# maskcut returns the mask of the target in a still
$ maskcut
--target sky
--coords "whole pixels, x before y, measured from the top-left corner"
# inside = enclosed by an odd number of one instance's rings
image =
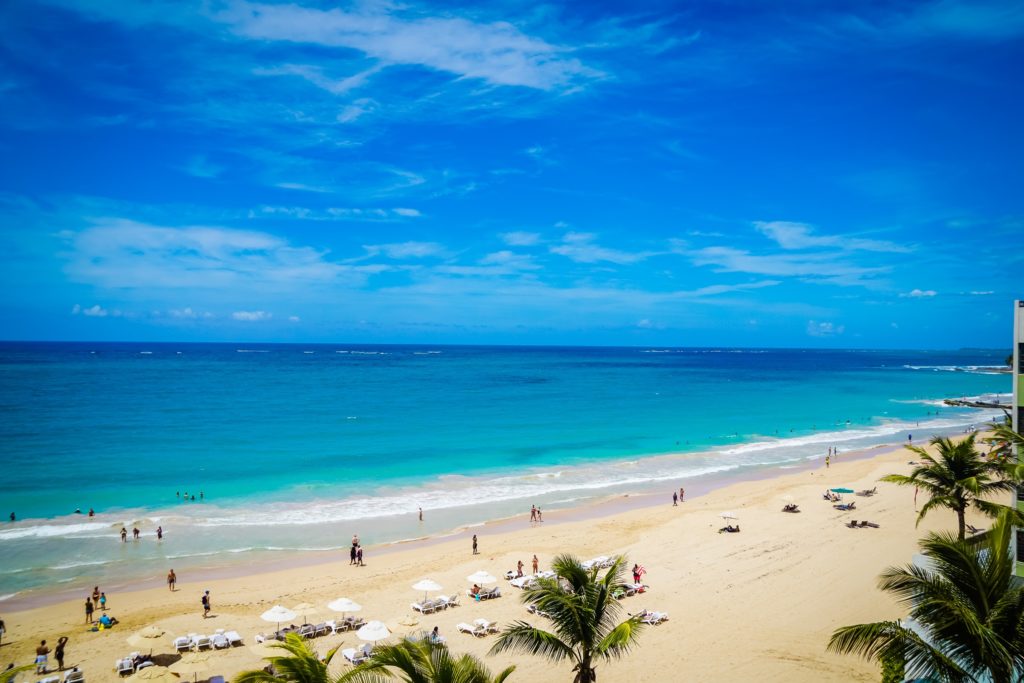
[[[279,3],[244,0],[4,0],[0,13],[0,338],[32,340],[229,341],[889,348],[1010,347],[1013,298],[1024,298],[1024,87],[1024,3],[1001,0],[717,2],[427,2]]]

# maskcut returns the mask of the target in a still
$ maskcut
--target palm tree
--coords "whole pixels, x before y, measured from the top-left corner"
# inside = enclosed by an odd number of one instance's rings
[[[328,673],[328,666],[337,649],[331,650],[322,661],[301,637],[294,633],[289,633],[283,642],[273,644],[282,650],[281,656],[267,657],[275,674],[264,670],[254,670],[241,673],[233,679],[237,683],[327,683],[333,680]]]
[[[510,666],[494,677],[480,660],[468,654],[454,656],[444,644],[435,643],[428,638],[415,642],[403,641],[393,645],[378,646],[369,660],[349,671],[338,679],[338,683],[378,683],[395,679],[411,683],[503,683],[516,667]]]
[[[994,456],[1008,462],[1012,460],[1013,451],[1013,447],[1017,446],[1017,452],[1020,456],[1024,456],[1024,436],[1016,432],[1008,425],[1004,423],[996,423],[994,422],[987,425],[992,432],[992,439],[995,443],[992,452]]]
[[[882,481],[919,488],[929,494],[929,500],[922,506],[918,518],[918,523],[934,508],[948,508],[956,512],[958,519],[958,539],[963,540],[965,536],[965,514],[967,509],[973,506],[994,517],[1004,507],[986,499],[1001,492],[1009,493],[1015,490],[1008,471],[1002,464],[987,460],[980,454],[975,446],[976,434],[972,433],[968,438],[955,442],[947,437],[933,437],[930,442],[936,448],[937,456],[932,455],[922,447],[906,446],[924,461],[915,467],[909,475],[892,474],[883,477]]]
[[[922,678],[953,683],[987,680],[997,683],[1011,683],[1024,677],[1024,587],[1014,586],[1013,571],[1014,564],[1010,548],[1012,526],[1008,515],[1002,514],[981,545],[955,538],[952,534],[930,534],[920,545],[931,566],[927,569],[913,565],[901,568],[891,567],[880,576],[879,588],[897,596],[901,602],[911,605],[910,616],[919,628],[911,628],[897,620],[841,627],[834,632],[827,646],[830,651],[846,654],[854,653],[875,660],[905,662],[906,678]]]
[[[553,633],[522,621],[515,622],[502,633],[491,650],[491,654],[514,651],[543,656],[554,662],[567,661],[572,662],[576,683],[591,683],[596,680],[595,659],[609,660],[622,657],[635,645],[642,626],[638,615],[616,624],[622,608],[611,593],[620,585],[625,561],[624,557],[617,557],[605,575],[599,577],[597,568],[586,570],[575,556],[564,554],[555,558],[553,565],[556,578],[537,579],[537,586],[523,590],[522,601],[547,614],[553,623]]]

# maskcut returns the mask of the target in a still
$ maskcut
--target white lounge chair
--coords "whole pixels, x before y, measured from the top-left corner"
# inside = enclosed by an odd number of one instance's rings
[[[134,661],[130,658],[125,658],[116,660],[115,665],[115,669],[119,675],[129,675],[135,672]]]
[[[311,624],[305,624],[298,629],[297,634],[301,637],[306,639],[311,638],[315,635],[315,625]]]
[[[198,635],[192,639],[192,647],[195,651],[199,651],[203,649],[212,649],[213,646],[212,641],[209,636],[203,635]]]
[[[223,634],[231,646],[240,645],[244,644],[242,638],[238,632],[231,630],[233,631],[227,631]]]
[[[436,611],[436,606],[433,600],[425,600],[421,602],[414,602],[410,604],[411,609],[418,611],[424,614],[428,614]]]
[[[360,664],[367,659],[367,658],[361,650],[357,650],[353,648],[347,648],[342,650],[342,654],[347,661],[354,665]]]
[[[175,650],[178,652],[182,652],[190,650],[192,646],[192,638],[185,636],[181,637],[175,638],[174,643]]]
[[[230,643],[227,637],[223,634],[215,634],[210,637],[211,642],[214,649],[226,649],[230,647]]]
[[[443,601],[445,609],[451,607],[455,607],[460,606],[460,600],[457,593],[449,596],[440,596],[437,600]]]
[[[483,629],[484,633],[498,633],[499,629],[498,628],[497,622],[491,622],[485,619],[482,618],[474,620],[474,624]]]
[[[64,683],[84,683],[85,679],[84,672],[76,668],[66,673],[64,677]]]
[[[461,633],[465,633],[482,638],[486,633],[485,629],[477,625],[471,625],[463,622],[456,625],[457,630]]]
[[[668,613],[658,612],[653,612],[645,610],[642,613],[641,622],[650,625],[657,625],[668,620],[669,616]]]

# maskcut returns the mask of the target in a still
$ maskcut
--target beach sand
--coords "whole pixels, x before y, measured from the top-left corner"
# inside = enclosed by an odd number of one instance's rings
[[[495,673],[513,662],[518,666],[510,681],[571,681],[570,666],[521,655],[484,656],[494,641],[457,633],[455,624],[483,617],[503,625],[520,618],[543,626],[546,620],[528,614],[520,600],[521,592],[500,578],[521,559],[529,570],[531,557],[537,553],[542,570],[558,552],[571,552],[582,559],[621,553],[646,567],[650,592],[622,600],[623,614],[646,608],[670,613],[670,621],[642,632],[639,647],[623,660],[598,665],[601,681],[878,681],[878,666],[851,656],[837,656],[824,651],[829,635],[838,626],[901,617],[906,611],[876,587],[877,577],[887,566],[910,563],[920,537],[930,530],[955,528],[955,514],[936,510],[916,529],[912,490],[876,481],[887,473],[909,473],[913,454],[901,449],[858,459],[845,455],[809,470],[778,470],[779,476],[725,486],[672,507],[670,486],[665,488],[664,503],[646,507],[605,505],[603,516],[546,515],[546,522],[532,526],[527,519],[478,529],[480,555],[472,555],[467,537],[400,547],[384,554],[367,548],[367,567],[349,567],[347,548],[337,552],[337,562],[320,562],[288,569],[196,581],[180,574],[176,593],[163,586],[109,595],[109,611],[121,621],[112,631],[87,632],[81,599],[3,614],[8,629],[0,653],[0,664],[32,662],[37,642],[45,638],[52,647],[61,634],[70,638],[64,663],[81,667],[90,682],[115,680],[114,659],[145,648],[129,645],[125,638],[146,625],[156,625],[168,633],[152,647],[153,654],[173,653],[172,636],[226,629],[240,632],[246,646],[211,653],[209,670],[198,679],[261,667],[263,662],[250,648],[257,633],[275,630],[258,616],[276,603],[289,607],[305,601],[322,607],[310,622],[339,617],[323,606],[338,597],[349,597],[364,606],[359,617],[383,620],[397,636],[438,625],[453,651],[480,655]],[[425,576],[462,595],[462,606],[419,618],[417,627],[398,623],[414,614],[409,603],[423,596],[410,587]],[[465,598],[466,576],[482,569],[498,577],[503,598],[477,603]],[[825,488],[844,485],[859,490],[878,486],[875,497],[844,496],[858,505],[854,512],[840,512],[821,498]],[[318,652],[361,644],[352,632],[310,641]],[[725,510],[738,512],[741,534],[718,534]],[[212,592],[212,617],[204,620],[199,599],[206,588]],[[844,525],[849,519],[870,519],[881,527],[852,529]],[[800,504],[801,514],[782,514],[783,495]],[[337,542],[342,546],[354,529],[339,529]],[[331,667],[341,670],[343,659],[339,653]],[[983,527],[984,519],[968,518]]]

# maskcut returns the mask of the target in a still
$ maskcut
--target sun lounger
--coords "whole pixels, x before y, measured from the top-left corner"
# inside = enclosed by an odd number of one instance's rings
[[[850,511],[855,509],[855,502],[851,502],[847,504],[839,504],[832,506],[836,509],[843,511]]]
[[[877,486],[871,489],[866,489],[859,492],[855,495],[861,496],[865,496],[866,497],[874,495],[877,493]]]
[[[510,580],[510,585],[522,589],[532,587],[536,582],[536,577],[532,575],[526,575]]]
[[[367,657],[362,650],[357,650],[353,648],[347,648],[342,650],[342,654],[346,660],[355,665],[359,664],[366,660]]]
[[[115,663],[115,670],[120,675],[131,675],[135,670],[133,659],[129,657],[130,658],[118,659]]]
[[[867,521],[861,521],[859,526],[863,527],[880,528],[879,524]]]
[[[650,625],[657,625],[669,619],[668,613],[659,612],[655,612],[644,610],[641,614],[641,622]]]
[[[298,629],[297,634],[301,637],[306,639],[311,638],[315,635],[315,626],[312,624],[305,624]]]
[[[436,603],[432,600],[427,600],[420,602],[414,602],[409,605],[413,610],[418,611],[424,614],[428,614],[436,611],[437,609]]]
[[[314,636],[319,637],[327,634],[333,630],[324,622],[317,624],[314,628]]]
[[[844,525],[850,528],[857,528],[861,527],[857,520],[852,520]]]
[[[208,679],[207,683],[225,683],[225,680],[223,676],[213,676]]]
[[[498,629],[497,622],[491,622],[482,618],[474,620],[474,624],[478,627],[483,629],[484,633],[498,633]]]
[[[344,620],[349,630],[353,630],[357,629],[362,626],[366,623],[364,619],[357,617],[352,616],[348,616]]]
[[[978,528],[972,525],[968,524],[967,523],[966,528],[969,533],[973,535],[977,535],[983,533],[984,533],[985,529]]]
[[[242,638],[236,631],[227,631],[223,635],[228,641],[231,646],[240,645],[244,644]]]
[[[85,679],[84,672],[76,668],[69,671],[65,674],[64,679],[64,683],[84,683]]]
[[[478,625],[471,625],[464,622],[457,624],[457,630],[461,633],[465,633],[479,637],[486,635],[486,630]]]
[[[455,607],[460,606],[460,603],[458,593],[447,596],[439,596],[438,600],[443,602],[444,608]]]
[[[178,652],[182,652],[190,650],[192,646],[192,638],[185,636],[181,637],[175,638],[174,643],[175,650]]]
[[[198,635],[192,639],[192,650],[199,651],[203,649],[212,649],[213,647],[212,640],[207,635]]]
[[[531,604],[526,607],[528,613],[533,614],[544,617],[549,617],[549,614],[539,609],[536,604]]]
[[[506,580],[510,580],[517,577],[517,572],[514,570],[509,570],[505,573],[504,577]]]
[[[226,649],[230,647],[230,643],[227,637],[223,634],[216,634],[210,637],[211,642],[214,649]]]
[[[59,675],[52,676],[46,677],[37,682],[39,683],[61,683],[61,679]]]
[[[496,586],[488,590],[481,590],[481,599],[490,599],[497,598],[501,597],[501,593],[499,588]]]

